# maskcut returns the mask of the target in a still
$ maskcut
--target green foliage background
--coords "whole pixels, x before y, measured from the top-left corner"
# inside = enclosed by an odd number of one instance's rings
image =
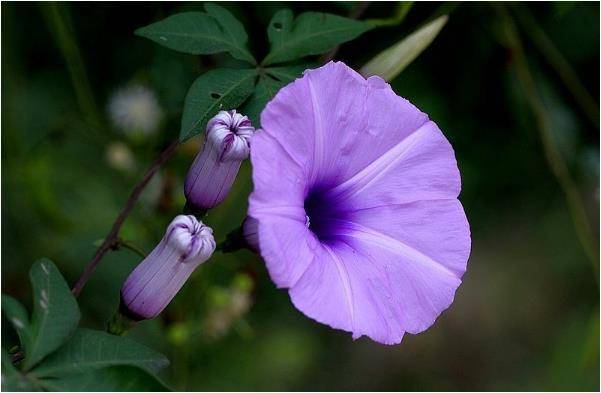
[[[336,57],[357,69],[441,10],[449,13],[449,21],[432,45],[391,83],[397,93],[409,99],[436,121],[454,146],[463,181],[462,201],[471,224],[473,248],[467,272],[452,307],[428,331],[416,336],[407,335],[401,345],[388,347],[363,339],[353,342],[349,335],[315,323],[295,310],[284,291],[276,290],[259,259],[247,251],[226,255],[217,254],[197,271],[159,319],[140,324],[130,337],[167,356],[172,363],[160,377],[179,390],[599,390],[599,276],[581,249],[561,191],[545,159],[534,118],[516,74],[515,54],[506,47],[501,18],[489,4],[414,4],[401,25],[375,29],[342,46]],[[203,11],[202,3],[82,5],[2,4],[2,291],[32,307],[27,277],[30,266],[41,257],[50,257],[72,285],[110,227],[132,187],[161,147],[179,136],[184,96],[196,77],[217,66],[238,68],[240,62],[226,54],[196,56],[177,53],[133,34],[136,29],[181,11]],[[536,47],[521,33],[530,67],[547,109],[552,137],[576,180],[598,239],[599,195],[599,127],[580,106]],[[599,98],[599,4],[547,3],[517,6],[530,12],[574,69],[592,97]],[[183,178],[201,142],[199,137],[190,139],[159,173],[122,229],[121,236],[149,251],[161,238],[167,224],[183,205]],[[118,305],[120,285],[140,258],[127,249],[109,253],[80,296],[81,326],[101,330]],[[109,123],[106,106],[114,89],[135,82],[154,89],[165,114],[158,133],[142,139],[125,136]],[[261,60],[268,51],[266,29],[271,17],[284,6],[295,12],[318,11],[347,15],[355,5],[348,3],[274,3],[224,3],[245,26],[251,51]],[[249,163],[244,164],[228,199],[206,218],[219,241],[242,221],[251,187]],[[134,155],[134,168],[120,171],[107,157],[107,148],[117,141],[125,143]],[[362,18],[386,18],[394,13],[394,3],[371,3]],[[8,349],[18,341],[3,315],[2,346]],[[66,30],[55,23],[58,16],[69,21]]]

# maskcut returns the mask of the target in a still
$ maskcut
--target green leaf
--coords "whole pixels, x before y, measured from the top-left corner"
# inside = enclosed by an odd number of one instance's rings
[[[243,107],[241,112],[249,117],[254,127],[259,129],[260,125],[260,114],[267,104],[277,93],[281,88],[300,76],[304,70],[310,67],[307,63],[302,65],[296,65],[285,67],[277,67],[264,69],[266,74],[261,76],[252,95]]]
[[[173,15],[162,20],[136,30],[137,35],[147,38],[173,50],[196,55],[229,52],[234,58],[256,64],[255,60],[246,47],[247,37],[242,26],[231,13],[223,8],[215,5],[207,5],[206,9],[211,15],[199,12],[186,12]]]
[[[363,76],[368,77],[373,75],[377,75],[388,81],[392,80],[402,71],[422,52],[426,49],[435,38],[448,20],[448,16],[444,15],[423,26],[396,44],[380,53],[367,63],[363,67],[360,72]]]
[[[1,364],[2,382],[4,382],[4,378],[8,376],[11,377],[15,375],[15,374],[19,374],[18,370],[15,368],[10,359],[10,356],[7,351],[3,348],[1,348]]]
[[[54,264],[49,259],[42,259],[34,264],[30,271],[30,279],[32,283],[34,304],[31,323],[28,328],[29,340],[23,343],[25,351],[25,359],[23,365],[23,370],[28,370],[49,354],[55,350],[67,340],[77,326],[80,316],[78,306],[66,282]]]
[[[271,50],[261,64],[266,65],[284,62],[326,52],[337,45],[355,38],[374,27],[372,24],[331,14],[315,12],[305,12],[293,20],[293,13],[288,9],[278,11],[273,17],[268,28],[268,35],[271,46]]]
[[[170,391],[167,387],[153,375],[142,369],[130,366],[114,366],[85,373],[71,374],[54,379],[45,379],[39,381],[45,390],[54,391]]]
[[[236,19],[234,15],[225,8],[213,3],[207,3],[205,6],[205,11],[217,21],[225,35],[229,38],[229,41],[237,45],[245,54],[249,58],[240,58],[240,60],[246,60],[255,65],[256,61],[246,48],[246,44],[248,40],[248,37],[243,25]]]
[[[293,65],[278,67],[274,67],[266,68],[265,71],[267,74],[274,76],[286,84],[291,82],[300,77],[305,70],[313,68],[317,65],[313,63],[302,63],[304,64]]]
[[[29,319],[27,311],[22,305],[22,304],[15,299],[5,294],[2,294],[1,303],[3,312],[14,328],[19,337],[22,346],[30,342],[29,325]]]
[[[2,376],[1,381],[1,387],[2,391],[29,391],[36,390],[29,379],[28,379],[14,367],[11,361],[10,356],[6,350],[2,348],[2,353],[1,372]]]
[[[208,72],[197,78],[190,88],[185,99],[180,136],[181,142],[202,132],[209,119],[220,110],[226,110],[235,109],[245,101],[253,92],[256,70],[242,69],[216,69]]]
[[[241,113],[249,117],[253,126],[256,128],[260,128],[260,114],[266,105],[275,95],[284,84],[268,76],[265,75],[260,77],[258,82],[252,95],[242,108]]]
[[[169,364],[168,360],[161,354],[138,343],[126,338],[109,334],[101,331],[79,328],[65,345],[48,357],[30,372],[37,378],[57,377],[66,374],[79,373],[107,367],[120,365],[135,366],[151,372],[155,372]]]

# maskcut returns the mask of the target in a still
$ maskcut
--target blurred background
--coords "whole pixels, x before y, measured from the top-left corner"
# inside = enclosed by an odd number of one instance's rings
[[[336,57],[356,69],[436,15],[449,13],[449,22],[423,54],[391,82],[393,88],[435,120],[454,146],[463,181],[462,201],[471,225],[473,248],[466,275],[453,304],[426,333],[405,336],[399,346],[383,346],[364,338],[353,342],[349,334],[315,323],[294,309],[285,291],[275,289],[260,259],[247,251],[218,255],[197,270],[166,311],[156,320],[141,323],[130,336],[166,354],[172,362],[162,377],[177,390],[599,390],[599,4],[564,2],[508,5],[441,3],[415,3],[401,24],[375,29],[342,46]],[[177,53],[133,35],[135,29],[182,10],[201,10],[202,3],[39,4],[2,2],[2,291],[31,304],[27,273],[32,263],[43,256],[52,258],[72,285],[112,224],[129,193],[158,152],[177,137],[184,96],[193,79],[216,65],[236,64],[226,55],[196,57]],[[202,142],[199,136],[183,145],[150,183],[123,228],[120,236],[148,251],[160,240],[169,221],[183,208],[183,178]],[[101,329],[118,305],[120,284],[141,258],[125,248],[108,254],[80,296],[84,326]],[[268,51],[265,28],[274,12],[285,6],[297,12],[315,10],[350,15],[357,3],[271,3],[224,3],[246,25],[252,50],[260,56]],[[249,164],[245,163],[227,200],[206,217],[218,240],[238,226],[245,214],[251,185]],[[361,18],[385,18],[394,13],[396,3],[369,3]],[[6,349],[16,341],[11,328],[3,328],[1,341]],[[587,237],[583,216],[592,229],[588,255],[581,240]],[[523,80],[524,64],[534,81],[534,90]],[[514,23],[518,37],[507,38]],[[570,211],[565,195],[572,195]]]

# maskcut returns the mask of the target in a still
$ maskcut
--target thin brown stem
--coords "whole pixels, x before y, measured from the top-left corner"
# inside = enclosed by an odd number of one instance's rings
[[[599,105],[588,91],[570,64],[554,44],[536,20],[530,13],[524,4],[520,4],[512,7],[518,18],[526,33],[537,48],[559,76],[578,104],[582,109],[584,113],[595,126],[599,128]]]
[[[595,277],[598,278],[599,262],[598,247],[595,243],[593,232],[578,187],[570,172],[566,163],[553,140],[549,129],[550,123],[545,107],[540,96],[526,59],[524,48],[515,24],[507,10],[502,5],[496,5],[495,8],[502,20],[509,49],[511,50],[515,60],[515,69],[525,95],[534,115],[545,156],[551,171],[557,180],[562,190],[580,243],[595,272]]]
[[[80,294],[84,286],[89,279],[91,275],[106,253],[114,247],[117,243],[119,231],[125,220],[131,212],[141,193],[145,187],[163,163],[167,161],[173,154],[179,145],[179,141],[174,141],[168,147],[164,149],[154,161],[149,168],[142,179],[136,185],[132,190],[125,204],[116,219],[110,231],[90,261],[73,287],[72,292],[76,297]]]

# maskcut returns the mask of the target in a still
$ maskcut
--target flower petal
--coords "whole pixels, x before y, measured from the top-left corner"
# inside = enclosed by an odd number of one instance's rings
[[[420,201],[407,204],[381,206],[359,210],[349,214],[346,219],[397,240],[410,247],[415,249],[446,267],[459,277],[464,274],[471,247],[470,231],[468,222],[460,202],[455,199],[442,200]]]
[[[253,217],[259,220],[259,240],[261,256],[265,259],[270,276],[279,288],[288,288],[294,285],[304,273],[315,257],[315,252],[320,246],[319,241],[311,231],[302,223],[293,219],[268,213],[255,214]]]
[[[440,313],[452,303],[455,291],[461,282],[460,278],[451,270],[411,247],[379,233],[354,224],[350,224],[339,234],[343,241],[323,246],[330,249],[330,256],[316,255],[316,259],[289,292],[294,305],[309,317],[335,328],[353,332],[353,339],[365,335],[376,341],[386,344],[396,344],[400,342],[405,332],[416,334],[431,326]]]
[[[365,259],[369,261],[374,276],[378,277],[377,282],[389,296],[373,296],[381,302],[386,302],[394,310],[391,324],[398,323],[404,331],[414,334],[420,333],[432,325],[439,314],[451,305],[455,292],[462,280],[450,269],[417,250],[395,239],[385,236],[380,233],[358,227],[356,227],[343,234],[349,246]]]
[[[376,341],[386,344],[395,344],[400,343],[404,333],[403,328],[394,314],[396,311],[389,299],[390,295],[383,287],[380,272],[370,266],[369,262],[345,244],[337,244],[331,247],[325,245],[316,256],[316,260],[310,266],[294,287],[289,292],[293,304],[302,312],[318,322],[353,333],[354,340],[365,334]]]
[[[279,139],[275,138],[265,131],[259,130],[252,139],[251,157],[253,169],[252,173],[254,189],[249,199],[249,215],[254,216],[265,210],[280,210],[287,207],[297,210],[299,221],[304,222],[305,218],[304,207],[304,199],[306,192],[306,177],[303,169],[284,149]]]
[[[304,208],[304,200],[307,188],[305,170],[285,148],[280,138],[276,138],[267,132],[260,130],[254,136],[251,142],[251,157],[253,168],[253,177],[254,189],[249,199],[249,215],[258,221],[258,236],[261,254],[265,260],[271,277],[278,287],[291,287],[303,273],[313,258],[313,250],[320,244],[306,225],[306,216]]]
[[[251,156],[255,188],[250,198],[249,214],[258,220],[260,249],[272,278],[279,287],[288,288],[293,304],[309,317],[333,327],[352,332],[355,339],[363,335],[385,344],[399,343],[405,332],[418,333],[432,325],[439,314],[451,304],[465,269],[470,247],[469,227],[460,203],[456,199],[460,190],[460,177],[452,147],[434,122],[406,100],[396,95],[387,83],[377,77],[365,79],[342,63],[330,63],[318,69],[306,71],[304,76],[282,89],[266,107],[261,116],[263,131],[257,133],[252,141]],[[311,214],[311,229],[305,225],[305,214]]]
[[[406,100],[396,95],[387,83],[378,77],[372,77],[367,80],[341,62],[331,62],[317,69],[306,71],[304,77],[284,87],[266,107],[261,116],[261,121],[265,130],[281,142],[284,147],[306,170],[310,186],[317,185],[333,186],[343,182],[390,149],[399,141],[416,130],[428,120],[427,116]]]
[[[343,183],[326,191],[328,197],[337,200],[344,201],[344,208],[349,211],[366,208],[396,204],[409,203],[422,200],[453,199],[458,196],[460,189],[460,177],[453,150],[449,143],[435,123],[430,121],[426,123],[417,130],[403,139],[387,152]]]

